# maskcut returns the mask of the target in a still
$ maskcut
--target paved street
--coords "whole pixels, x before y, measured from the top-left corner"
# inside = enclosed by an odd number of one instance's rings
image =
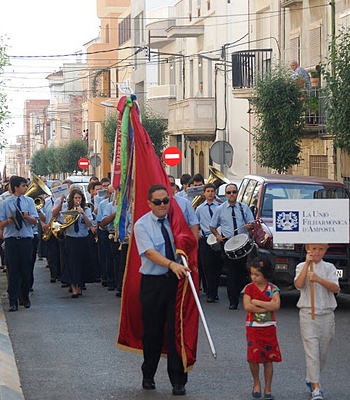
[[[67,289],[60,288],[60,283],[49,284],[49,272],[43,260],[36,263],[34,291],[31,296],[32,305],[30,309],[19,308],[18,312],[8,313],[8,299],[2,300],[23,389],[25,400],[51,400],[72,399],[76,400],[139,399],[172,399],[171,387],[167,378],[165,360],[162,359],[156,378],[157,391],[145,391],[141,389],[140,355],[122,351],[116,347],[120,301],[113,292],[109,292],[98,283],[88,285],[87,289],[79,299],[72,299]],[[193,371],[189,373],[186,400],[234,400],[251,398],[252,382],[246,359],[245,328],[244,324],[245,314],[241,307],[237,312],[228,309],[225,287],[220,287],[220,303],[210,304],[202,301],[207,320],[218,355],[216,361],[212,356],[201,325],[200,332],[197,362]],[[275,365],[273,391],[277,400],[289,400],[293,399],[308,400],[310,396],[305,385],[305,364],[298,324],[298,312],[295,306],[298,295],[294,292],[282,295],[283,306],[277,315],[279,339],[284,362]],[[350,388],[349,380],[350,372],[349,358],[350,342],[350,296],[339,295],[339,306],[336,315],[336,339],[332,349],[330,358],[323,375],[323,384],[326,400],[348,399]],[[0,273],[0,287],[2,295],[6,288],[6,274]]]

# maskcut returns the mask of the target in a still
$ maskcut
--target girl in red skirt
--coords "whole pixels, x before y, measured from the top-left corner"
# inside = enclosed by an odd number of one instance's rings
[[[246,321],[247,351],[247,357],[254,382],[252,397],[256,399],[262,398],[261,389],[261,385],[259,375],[259,364],[264,364],[264,376],[265,380],[264,399],[275,399],[271,392],[271,388],[273,373],[273,366],[272,362],[279,362],[282,360],[276,333],[276,320],[275,313],[280,307],[280,301],[279,288],[268,281],[273,276],[273,268],[269,259],[262,257],[257,257],[249,263],[249,269],[252,282],[243,289],[243,301],[244,307],[247,312]]]

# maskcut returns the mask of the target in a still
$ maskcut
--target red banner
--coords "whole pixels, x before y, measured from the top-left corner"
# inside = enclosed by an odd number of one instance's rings
[[[172,193],[167,174],[155,152],[148,134],[140,122],[137,107],[131,107],[131,123],[134,134],[134,158],[135,162],[134,169],[134,195],[133,222],[137,221],[141,216],[150,211],[147,201],[147,194],[150,186],[156,184],[162,184],[167,187],[170,194]],[[139,271],[141,260],[132,234],[129,243],[129,251],[124,279],[121,315],[117,345],[122,348],[142,352],[142,334],[141,305],[139,299],[140,283],[141,275]],[[179,354],[183,361],[185,371],[191,369],[196,359],[196,355],[198,332],[198,310],[187,279],[183,279],[179,281],[176,303],[176,344]],[[193,280],[197,289],[199,284],[197,261],[197,242],[191,230],[187,224],[181,210],[176,201],[172,198],[170,204],[169,219],[177,250],[187,258],[188,265],[191,269]],[[166,354],[166,348],[164,344],[163,349]]]

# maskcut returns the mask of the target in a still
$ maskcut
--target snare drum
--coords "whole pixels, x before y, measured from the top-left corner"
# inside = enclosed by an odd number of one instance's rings
[[[211,248],[212,250],[216,251],[220,251],[221,249],[220,243],[218,242],[214,234],[210,234],[207,238],[207,243]]]
[[[234,260],[242,258],[246,256],[251,252],[254,247],[254,243],[247,234],[239,234],[231,238],[225,243],[224,248],[225,253],[229,258]]]

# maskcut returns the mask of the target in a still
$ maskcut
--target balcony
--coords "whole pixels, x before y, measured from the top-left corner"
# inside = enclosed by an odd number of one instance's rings
[[[168,37],[167,30],[174,25],[175,25],[176,21],[174,15],[174,7],[166,7],[159,7],[152,10],[147,13],[146,30],[151,44],[151,48],[160,49],[175,40]]]
[[[147,96],[148,99],[163,98],[171,98],[175,99],[176,97],[176,85],[171,85],[169,84],[165,85],[149,86]]]
[[[235,98],[241,98],[250,99],[255,80],[257,75],[262,76],[270,70],[271,66],[272,49],[259,49],[255,50],[250,50],[234,52],[232,55],[232,78],[233,94]]]
[[[214,140],[215,136],[215,120],[214,111],[215,109],[214,98],[188,98],[190,99],[180,100],[169,105],[168,128],[168,133],[171,135],[177,135],[181,134],[191,136],[193,140],[208,140],[206,141]]]
[[[293,6],[301,5],[303,2],[303,0],[280,0],[281,7],[284,8],[290,7]]]

